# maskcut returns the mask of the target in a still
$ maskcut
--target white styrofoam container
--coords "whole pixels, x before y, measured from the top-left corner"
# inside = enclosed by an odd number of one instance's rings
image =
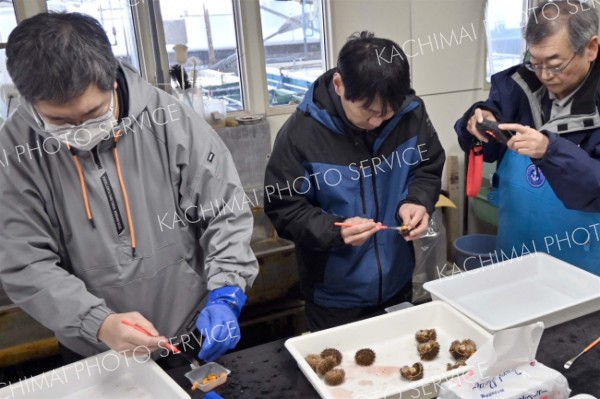
[[[380,316],[293,338],[286,341],[285,346],[297,362],[300,369],[323,399],[356,399],[431,398],[436,396],[439,386],[453,377],[466,372],[466,367],[446,372],[447,363],[455,363],[449,352],[450,343],[456,339],[462,340],[468,338],[474,340],[479,347],[491,338],[491,334],[445,303],[438,301],[405,309]],[[346,380],[342,385],[335,387],[328,386],[310,367],[304,359],[307,354],[319,354],[324,348],[335,348],[342,352],[343,360],[340,366],[346,372]],[[418,354],[415,334],[419,329],[436,328],[441,352],[434,361],[421,361]],[[402,366],[409,365],[420,361],[424,366],[424,378],[418,381],[410,382],[401,378],[399,370]],[[372,366],[364,367],[356,365],[354,358],[356,351],[363,348],[370,348],[376,352],[376,361]]]
[[[4,387],[0,391],[0,399],[42,398],[47,399],[98,399],[102,398],[119,399],[176,399],[191,398],[188,394],[180,387],[151,359],[127,358],[113,351],[108,351],[97,355]]]
[[[431,293],[433,300],[443,300],[491,332],[542,321],[547,328],[582,316],[600,310],[600,277],[544,253],[534,253],[425,283],[424,288]]]

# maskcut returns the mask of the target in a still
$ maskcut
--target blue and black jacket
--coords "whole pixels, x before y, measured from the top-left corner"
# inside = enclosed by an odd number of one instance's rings
[[[467,123],[477,107],[493,113],[498,121],[509,123],[516,123],[533,127],[546,134],[549,139],[548,149],[542,159],[531,160],[544,174],[556,195],[568,209],[590,212],[600,212],[600,119],[598,112],[600,105],[600,62],[596,61],[592,66],[585,80],[575,94],[566,114],[550,119],[550,108],[552,104],[547,91],[534,72],[528,70],[521,64],[493,75],[489,99],[473,104],[454,126],[462,149],[468,153],[475,139],[467,130]],[[484,160],[488,162],[501,161],[507,149],[505,145],[494,142],[484,144]],[[495,186],[502,183],[495,181]]]
[[[429,213],[433,212],[441,186],[441,176],[445,160],[445,154],[421,100],[412,93],[398,113],[373,132],[361,131],[349,123],[336,103],[340,98],[329,89],[335,70],[331,70],[320,77],[308,91],[303,102],[282,127],[277,137],[265,176],[265,211],[273,223],[279,235],[295,242],[302,289],[306,299],[324,307],[341,308],[361,308],[379,305],[394,296],[411,280],[414,267],[414,248],[395,231],[385,230],[376,234],[360,247],[343,244],[339,229],[333,223],[352,217],[370,218],[395,227],[401,223],[397,216],[400,205],[406,202],[424,205]]]

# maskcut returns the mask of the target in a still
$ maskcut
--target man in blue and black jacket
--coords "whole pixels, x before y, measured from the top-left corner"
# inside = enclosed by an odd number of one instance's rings
[[[599,19],[595,9],[584,2],[572,1],[545,2],[532,9],[525,32],[525,38],[528,48],[525,62],[494,75],[488,100],[473,105],[455,125],[462,148],[468,152],[476,140],[488,141],[476,127],[476,122],[488,119],[503,122],[499,127],[517,132],[505,145],[492,141],[484,143],[484,160],[488,162],[500,161],[493,181],[499,210],[497,250],[499,260],[533,252],[545,252],[596,274],[600,275],[600,116],[597,109],[600,104],[600,64],[597,59]]]
[[[407,58],[398,45],[387,39],[375,38],[372,33],[363,32],[350,38],[340,51],[337,67],[325,73],[314,82],[302,103],[281,129],[277,137],[265,176],[265,210],[280,235],[295,242],[302,290],[306,300],[306,314],[309,328],[312,332],[375,315],[388,306],[411,300],[414,253],[411,241],[425,231],[439,194],[445,154],[423,105],[410,86],[410,76]],[[411,234],[404,238],[395,231],[382,226],[412,226]],[[345,222],[341,228],[334,226],[335,222]]]

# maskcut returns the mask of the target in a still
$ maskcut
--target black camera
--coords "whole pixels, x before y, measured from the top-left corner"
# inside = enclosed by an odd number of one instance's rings
[[[494,121],[488,119],[484,119],[483,122],[477,122],[476,129],[481,132],[486,136],[491,139],[501,143],[506,144],[515,133],[516,132],[504,130],[498,128],[498,123]]]

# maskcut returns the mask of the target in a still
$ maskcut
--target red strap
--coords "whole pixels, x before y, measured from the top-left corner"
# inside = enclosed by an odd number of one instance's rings
[[[475,197],[479,193],[482,181],[483,173],[483,146],[480,142],[476,142],[473,146],[470,151],[468,164],[466,188],[466,192],[468,197]]]

